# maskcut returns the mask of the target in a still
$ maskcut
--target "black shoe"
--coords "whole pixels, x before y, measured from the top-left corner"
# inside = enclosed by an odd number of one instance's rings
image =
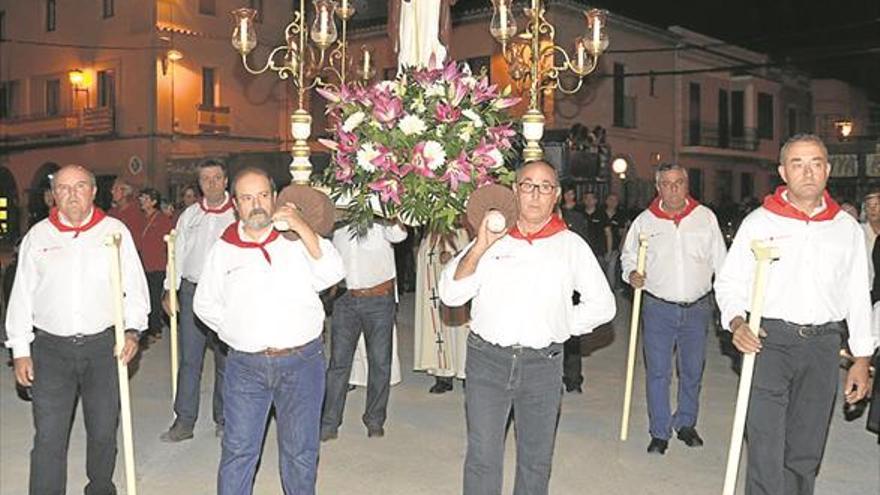
[[[566,392],[570,393],[574,392],[575,393],[584,393],[580,384],[565,383],[565,388]]]
[[[379,438],[384,437],[384,428],[380,426],[378,427],[368,427],[368,431],[367,436],[370,438]]]
[[[429,389],[429,393],[434,394],[442,394],[448,391],[453,390],[452,378],[436,377],[436,381],[434,385]]]
[[[683,442],[690,447],[699,447],[703,446],[703,441],[699,435],[694,427],[681,427],[677,432],[677,438]]]
[[[175,443],[186,440],[192,439],[194,435],[192,427],[187,427],[177,421],[175,421],[168,431],[165,432],[160,435],[160,441],[167,443]]]
[[[655,454],[664,455],[666,450],[668,446],[668,441],[652,437],[652,439],[646,451],[650,454]]]
[[[320,437],[320,441],[323,442],[328,442],[326,441],[334,440],[338,438],[338,432],[334,430],[335,431],[325,430],[321,430]]]

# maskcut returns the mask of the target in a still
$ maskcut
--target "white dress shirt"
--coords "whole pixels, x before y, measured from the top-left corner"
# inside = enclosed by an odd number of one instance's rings
[[[481,257],[473,274],[456,281],[454,276],[460,262],[472,247],[472,243],[449,263],[443,271],[439,283],[441,301],[448,306],[460,306],[473,299],[471,310],[471,330],[487,341],[502,346],[520,345],[532,348],[542,348],[554,343],[565,342],[570,336],[589,333],[598,326],[612,319],[616,310],[616,304],[604,274],[587,243],[576,234],[567,229],[548,237],[536,239],[531,242],[506,235],[494,243]],[[572,297],[574,290],[580,292],[580,304],[573,306]]]
[[[176,286],[179,289],[182,278],[194,283],[199,282],[203,266],[209,250],[228,226],[237,220],[229,194],[225,192],[226,196],[224,202],[218,207],[207,207],[204,197],[200,202],[191,205],[182,212],[176,226],[175,256]],[[168,291],[169,283],[166,277],[164,288]]]
[[[398,224],[384,225],[377,222],[371,225],[364,236],[357,236],[349,226],[344,226],[334,231],[332,241],[345,263],[345,276],[346,284],[349,289],[364,289],[373,287],[396,277],[394,251],[391,244],[403,241],[407,236],[407,231]]]
[[[194,298],[194,313],[231,348],[245,352],[256,352],[271,348],[289,348],[303,345],[319,337],[323,329],[324,310],[317,293],[341,281],[344,275],[342,261],[331,243],[327,239],[319,238],[321,257],[313,260],[301,240],[291,241],[280,236],[264,245],[265,255],[261,249],[240,247],[221,239],[209,251]],[[241,239],[247,240],[239,222],[229,228],[237,229]],[[269,231],[260,241],[264,241],[273,231]]]
[[[874,244],[878,236],[869,222],[861,224],[864,231],[867,255],[868,259],[869,288],[873,287],[873,282],[875,275],[875,268],[873,265],[873,261],[872,256]]]
[[[763,207],[749,214],[742,222],[723,267],[715,283],[716,296],[721,312],[721,324],[729,330],[730,321],[737,316],[744,317],[751,308],[752,289],[756,262],[750,246],[753,240],[762,240],[779,249],[780,258],[769,264],[764,292],[763,317],[784,320],[795,324],[816,325],[845,320],[849,330],[849,345],[854,356],[870,356],[877,344],[871,329],[871,307],[868,287],[867,258],[863,231],[851,216],[840,210],[831,220],[809,222],[776,214]]]
[[[691,303],[706,295],[712,289],[712,276],[720,270],[726,254],[726,247],[715,215],[709,208],[699,205],[681,219],[677,227],[672,219],[659,218],[648,209],[637,215],[628,232],[621,251],[622,279],[629,283],[629,274],[636,269],[640,234],[646,234],[648,244],[645,269],[645,290],[655,296],[670,302]]]
[[[30,356],[30,344],[34,339],[33,327],[58,336],[90,335],[99,333],[113,325],[115,320],[114,297],[111,279],[111,248],[105,243],[114,232],[122,235],[121,251],[124,321],[126,329],[143,330],[147,328],[147,318],[150,308],[146,278],[129,230],[120,220],[107,216],[87,230],[77,233],[60,231],[46,218],[32,227],[22,240],[15,279],[9,302],[6,323],[8,338],[6,346],[12,348],[14,358]],[[84,223],[88,222],[96,213],[94,209]],[[62,223],[69,225],[61,216]]]

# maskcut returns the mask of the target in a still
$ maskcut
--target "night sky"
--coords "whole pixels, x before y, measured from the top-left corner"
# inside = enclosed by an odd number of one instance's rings
[[[788,61],[816,77],[832,77],[846,80],[869,91],[875,100],[880,100],[880,0],[836,0],[831,2],[812,0],[741,0],[737,1],[697,0],[648,1],[644,0],[602,0],[583,4],[601,7],[637,20],[659,26],[681,25],[692,30],[758,51],[770,53],[777,62]],[[376,22],[385,15],[387,2],[383,0],[356,0],[360,11],[358,15],[361,21]],[[459,0],[454,10],[456,14],[489,5],[491,0]],[[528,0],[516,0],[516,5],[526,5]]]

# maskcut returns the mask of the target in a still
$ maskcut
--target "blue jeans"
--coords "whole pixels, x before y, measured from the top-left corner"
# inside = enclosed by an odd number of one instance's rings
[[[215,424],[224,425],[223,408],[223,386],[226,351],[225,347],[214,332],[197,319],[193,311],[193,301],[196,285],[183,279],[179,292],[179,360],[177,397],[175,397],[174,410],[178,422],[192,430],[198,416],[200,401],[200,385],[206,347],[210,347],[214,352],[215,374],[213,397],[213,417]]]
[[[707,330],[712,310],[711,297],[704,297],[692,306],[684,307],[665,302],[645,293],[643,306],[644,334],[644,350],[646,369],[646,383],[650,433],[653,438],[668,440],[673,429],[696,426],[702,375],[704,366]],[[677,408],[675,414],[671,416],[669,392],[674,352],[677,358],[678,381]]]
[[[554,344],[542,349],[496,346],[471,333],[468,338],[466,370],[467,384],[465,395],[467,426],[467,450],[464,469],[463,495],[500,495],[502,487],[504,454],[504,447],[509,415],[513,412],[516,442],[516,472],[513,495],[547,495],[562,394],[563,343]]]
[[[321,407],[324,390],[324,350],[320,339],[316,339],[291,355],[274,357],[230,350],[227,361],[227,373],[224,388],[225,397],[224,410],[225,424],[218,478],[218,495],[248,495],[252,493],[256,467],[260,458],[270,410],[274,404],[282,487],[286,495],[314,495],[319,447],[319,430]]]
[[[329,432],[337,431],[342,422],[353,358],[361,331],[364,335],[368,364],[368,376],[366,406],[362,419],[367,428],[381,428],[386,420],[389,395],[392,358],[392,333],[395,311],[394,293],[380,296],[354,297],[348,292],[335,301],[332,317],[331,332],[332,332],[330,362],[327,371],[327,387],[322,420],[322,430]]]

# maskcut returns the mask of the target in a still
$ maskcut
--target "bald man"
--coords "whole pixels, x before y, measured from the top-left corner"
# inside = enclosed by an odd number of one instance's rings
[[[508,417],[513,410],[517,449],[517,466],[514,494],[547,495],[554,443],[562,393],[563,344],[570,336],[585,334],[614,317],[615,301],[602,270],[587,243],[568,229],[556,210],[560,195],[557,173],[547,162],[537,161],[528,164],[518,171],[514,187],[519,214],[516,224],[500,233],[489,231],[485,217],[479,227],[476,239],[444,269],[439,285],[441,299],[447,306],[460,306],[472,300],[472,321],[467,350],[466,412],[468,436],[463,493],[470,495],[498,495],[502,488],[504,443]],[[580,294],[580,302],[574,306],[572,296],[575,290]]]

